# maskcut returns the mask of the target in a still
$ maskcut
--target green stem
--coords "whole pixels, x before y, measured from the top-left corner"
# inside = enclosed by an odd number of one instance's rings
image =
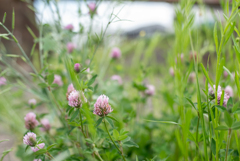
[[[113,140],[108,130],[105,119],[103,119],[103,120],[105,127],[106,130],[109,136],[109,137],[117,149],[121,155],[124,161],[126,161],[126,160],[123,154],[116,144]]]
[[[49,92],[53,100],[61,114],[62,117],[63,113],[55,98],[55,97],[52,92],[49,86],[48,90],[49,88]]]
[[[94,152],[96,153],[94,153],[97,158],[101,161],[104,161],[101,157],[97,151]]]
[[[205,158],[207,161],[209,160],[207,150],[206,135],[205,128],[205,124],[204,120],[203,111],[201,103],[201,98],[200,89],[198,75],[198,66],[197,61],[198,63],[198,56],[196,61],[194,57],[193,61],[194,59],[194,67],[196,75],[197,85],[197,99],[198,105],[199,115],[201,120],[201,124],[203,129],[203,133],[204,149]],[[192,52],[194,52],[193,42],[192,39],[191,35],[191,31],[189,30],[190,41]]]
[[[197,142],[196,149],[196,154],[198,157],[198,135],[199,123],[200,117],[199,116],[199,112],[198,114],[198,118],[197,125],[196,138],[196,144]]]
[[[47,155],[50,159],[50,160],[55,158],[47,151],[46,153]],[[37,144],[36,147],[40,150],[41,149]]]
[[[81,110],[80,108],[79,113],[81,124],[81,130],[85,138],[87,138],[85,133],[84,132],[82,118]]]
[[[227,161],[228,152],[231,138],[231,129],[229,129],[228,134],[227,143],[226,148],[226,152],[225,161]]]

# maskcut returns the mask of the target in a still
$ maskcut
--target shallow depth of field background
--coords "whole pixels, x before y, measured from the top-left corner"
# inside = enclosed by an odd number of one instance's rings
[[[178,7],[178,3],[156,2],[151,2],[143,1],[139,2],[113,1],[104,1],[100,3],[97,9],[97,13],[92,20],[89,15],[87,5],[89,2],[61,0],[58,2],[59,8],[59,14],[61,17],[61,28],[69,24],[73,24],[75,33],[84,28],[84,32],[91,30],[91,36],[93,40],[97,39],[96,35],[100,34],[106,27],[111,13],[118,14],[119,21],[112,23],[107,30],[105,37],[101,43],[93,60],[93,65],[90,70],[98,75],[97,81],[101,92],[105,92],[113,100],[113,104],[121,103],[121,107],[127,105],[130,113],[121,115],[120,110],[116,117],[121,120],[125,121],[130,127],[134,127],[135,121],[138,122],[138,126],[133,129],[128,129],[134,137],[134,141],[138,144],[140,148],[136,148],[129,153],[139,154],[139,161],[145,158],[152,158],[157,156],[159,160],[178,153],[173,153],[176,143],[174,132],[175,127],[151,122],[145,122],[144,119],[157,120],[177,121],[179,117],[176,105],[177,100],[176,96],[175,81],[169,70],[176,62],[174,55],[174,48],[175,38],[174,23],[176,19],[174,10]],[[18,151],[17,147],[22,145],[22,136],[25,131],[24,122],[24,116],[30,110],[27,103],[30,98],[38,98],[28,92],[17,87],[12,87],[11,91],[5,92],[0,96],[0,140],[5,139],[9,139],[9,141],[0,144],[0,152],[13,147],[13,151],[6,156],[4,161],[17,161],[21,160],[17,156],[24,152]],[[209,56],[210,63],[209,74],[212,79],[214,75],[216,61],[215,48],[213,38],[213,31],[215,20],[223,20],[222,9],[219,4],[213,6],[209,6],[202,3],[199,5],[194,5],[192,12],[195,17],[194,23],[192,27],[194,31],[193,40],[200,62],[206,65]],[[36,0],[33,4],[36,12],[35,18],[36,22],[34,31],[38,36],[39,31],[40,21],[43,28],[42,32],[48,32],[58,18],[57,12],[52,3],[52,7],[46,6],[44,2],[40,0]],[[32,22],[22,21],[18,20],[19,16],[16,16],[16,23],[15,34],[26,51],[31,51],[31,45],[26,43],[33,41],[26,28]],[[138,102],[138,96],[141,95],[133,86],[134,82],[140,82],[144,84],[151,84],[155,86],[155,95],[147,98],[143,104]],[[81,53],[89,35],[73,36],[72,41],[76,46],[76,50],[75,55]],[[64,70],[64,66],[58,66],[58,57],[53,52],[49,52],[48,61],[49,66],[60,73]],[[196,90],[195,81],[188,80],[188,87],[184,95],[190,97],[196,102],[197,95]],[[44,48],[49,50],[58,51],[58,47],[51,37],[45,36],[46,42]],[[14,65],[13,67],[22,66],[24,70],[31,72],[31,70],[25,62],[16,58],[10,58]],[[122,54],[120,59],[115,61],[111,60],[110,54],[113,47],[117,47],[121,50]],[[189,50],[185,50],[183,58],[183,67],[188,65],[192,60],[192,53],[189,45]],[[62,79],[65,85],[57,91],[56,95],[62,94],[58,99],[64,99],[68,83],[66,79]],[[134,120],[127,121],[132,113],[132,109],[136,110],[139,106],[142,111],[140,116]],[[111,76],[117,74],[123,78],[123,86],[119,87],[115,82],[111,80]],[[40,103],[36,109],[38,113],[47,113],[49,109]],[[17,78],[9,71],[4,71],[8,77],[8,82],[16,82]],[[31,60],[36,67],[40,67],[36,49],[35,55],[31,56]],[[11,43],[12,47],[8,50],[9,54],[18,54],[19,50]],[[18,4],[12,0],[11,7],[15,7],[15,15],[20,14],[21,9],[16,7]],[[227,66],[233,72],[233,66],[230,62],[234,60],[231,52]],[[199,77],[200,85],[204,89],[204,75],[200,73]],[[0,20],[8,6],[2,7],[0,2]],[[11,20],[11,14],[12,8],[7,11],[7,22]],[[0,50],[7,51],[0,39]],[[54,117],[49,119],[53,126],[59,124],[54,121]],[[226,78],[229,85],[234,84],[230,78]],[[5,70],[5,65],[1,64],[1,72]],[[0,94],[6,87],[0,86]],[[25,18],[34,13],[27,13],[24,17]],[[192,120],[192,124],[196,124],[196,118]],[[52,35],[56,40],[59,35]],[[128,98],[125,103],[122,98]],[[145,146],[143,151],[140,147]],[[172,156],[170,160],[175,160]],[[78,16],[81,11],[81,17]],[[5,40],[4,44],[8,46]],[[184,43],[178,46],[184,46]]]

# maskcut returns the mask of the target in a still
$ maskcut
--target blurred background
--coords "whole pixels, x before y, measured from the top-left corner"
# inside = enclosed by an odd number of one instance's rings
[[[111,48],[117,45],[121,48],[124,57],[114,69],[119,73],[126,73],[123,79],[126,80],[136,72],[139,67],[137,62],[141,62],[148,67],[150,63],[153,74],[149,81],[158,88],[163,82],[158,78],[162,73],[166,72],[165,64],[169,61],[167,48],[171,48],[173,40],[174,30],[175,11],[178,6],[176,0],[131,1],[104,1],[97,3],[97,13],[92,20],[89,14],[88,4],[95,1],[60,0],[56,1],[52,1],[47,6],[47,1],[35,0],[24,1],[20,0],[0,0],[0,17],[1,19],[6,11],[7,15],[5,25],[10,29],[12,25],[12,14],[14,9],[15,15],[15,25],[14,34],[19,41],[23,48],[29,56],[35,41],[32,35],[29,31],[29,27],[37,38],[43,32],[47,32],[49,26],[57,25],[54,29],[62,28],[71,23],[74,27],[73,32],[79,32],[84,29],[86,34],[90,29],[93,33],[100,34],[106,28],[109,18],[112,13],[118,17],[109,27],[106,34],[106,37],[112,36],[104,45],[107,47],[107,51],[99,50],[108,53]],[[5,139],[11,140],[0,144],[0,153],[7,149],[21,144],[21,137],[16,137],[24,133],[24,125],[23,114],[21,110],[26,104],[26,98],[25,102],[19,101],[12,101],[8,99],[0,99],[0,140]],[[202,26],[208,26],[208,30],[212,30],[216,19],[222,19],[221,14],[220,4],[225,2],[217,0],[198,0],[193,10],[195,16],[194,27],[198,28]],[[19,54],[20,52],[14,41],[10,41],[1,39],[1,52],[5,52],[11,54]],[[78,50],[82,49],[83,45],[87,40],[88,35],[80,34],[73,37],[72,42],[77,46]],[[15,97],[25,98],[28,97],[21,91],[16,89],[14,93],[4,95],[6,98]],[[19,58],[14,66],[19,65],[31,73],[31,70],[27,64]],[[14,150],[3,160],[18,161],[14,154],[22,152]],[[104,72],[99,78],[107,79],[112,73]],[[154,105],[159,104],[158,94],[152,103]],[[49,38],[49,44],[50,48],[55,45]],[[35,48],[37,53],[41,47],[37,44]],[[5,33],[4,29],[0,27],[0,34]],[[103,61],[96,65],[96,72]],[[38,59],[30,58],[37,64]],[[46,110],[40,108],[39,111],[42,112]],[[57,3],[58,8],[54,7]],[[207,53],[204,50],[203,55]],[[96,57],[101,59],[101,56]],[[106,71],[108,69],[101,69]]]

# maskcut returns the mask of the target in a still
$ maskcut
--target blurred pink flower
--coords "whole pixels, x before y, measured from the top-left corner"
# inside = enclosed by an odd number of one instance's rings
[[[169,72],[171,76],[174,76],[174,71],[173,67],[170,67]]]
[[[196,76],[195,72],[191,72],[189,75],[189,80],[192,84],[195,80]]]
[[[25,127],[30,130],[32,130],[37,126],[38,126],[39,123],[38,122],[36,119],[36,115],[32,112],[30,112],[24,117],[25,123]]]
[[[233,97],[233,91],[232,87],[228,85],[225,89],[225,93],[229,95],[231,97]]]
[[[208,85],[208,91],[209,95],[213,97],[214,99],[215,95],[215,86],[214,84],[212,89],[211,85]],[[222,91],[220,84],[218,87],[217,93],[221,93]],[[213,88],[214,88],[214,89],[213,90]]]
[[[75,89],[72,83],[68,86],[67,92],[69,93],[73,91],[74,89],[75,91]]]
[[[183,52],[180,56],[181,62],[183,62],[184,56]],[[177,57],[175,60],[175,63],[177,63]],[[179,53],[178,56],[179,58]]]
[[[36,105],[36,99],[30,99],[29,98],[28,103],[31,107],[31,105]]]
[[[228,74],[227,70],[226,72],[225,70],[223,74],[225,79],[226,77],[227,79]]]
[[[64,29],[69,30],[73,30],[74,28],[75,27],[71,24],[68,24],[68,25],[64,27]]]
[[[223,102],[223,106],[226,107],[227,105],[228,99],[231,97],[229,95],[225,93],[224,95]],[[222,91],[217,93],[218,105],[220,105],[221,98],[222,94]]]
[[[54,79],[53,83],[58,84],[60,86],[64,85],[63,84],[62,79],[60,75],[54,75]]]
[[[74,65],[74,69],[76,73],[79,73],[80,72],[81,64],[77,63]]]
[[[86,65],[89,65],[90,63],[90,59],[88,59],[85,61]]]
[[[118,48],[116,47],[112,49],[111,53],[111,57],[115,59],[117,59],[121,57],[121,50]]]
[[[30,146],[35,146],[37,142],[36,139],[36,134],[32,132],[28,132],[23,138],[23,143]]]
[[[72,53],[75,48],[76,48],[74,44],[70,42],[68,43],[67,44],[67,49],[68,53]]]
[[[69,106],[78,108],[81,107],[82,101],[81,103],[80,96],[80,95],[78,91],[75,90],[71,92],[68,97],[68,104]]]
[[[94,105],[94,109],[93,114],[97,115],[101,117],[105,116],[112,112],[113,110],[109,104],[108,102],[109,98],[108,97],[104,95],[100,95],[97,100],[95,104]]]
[[[40,159],[35,159],[32,161],[43,161]]]
[[[114,75],[110,78],[113,80],[118,81],[118,82],[120,85],[124,82],[122,82],[122,78],[118,75]]]
[[[90,68],[88,68],[87,67],[86,72],[90,73]]]
[[[71,92],[75,90],[75,89],[72,83],[68,86],[68,87],[66,95],[66,99],[68,100],[68,98]]]
[[[43,127],[39,128],[43,131],[49,131],[51,127],[51,126],[48,119],[45,118],[41,120],[41,123]]]
[[[5,77],[0,77],[0,86],[5,85],[6,84],[6,80]]]
[[[35,146],[36,147],[31,147],[31,148],[33,152],[37,152],[39,150],[44,148],[45,147],[45,143],[41,143]],[[39,148],[41,149],[38,149]]]
[[[217,91],[217,97],[218,105],[220,105],[222,94],[222,90],[220,85],[219,84]],[[213,99],[214,97],[215,99],[215,87],[216,89],[215,85],[213,85],[213,89],[209,84],[208,88],[210,89],[208,89],[210,97],[211,95]],[[226,107],[227,105],[228,100],[230,97],[226,92],[224,95],[223,102],[223,106]]]
[[[146,85],[147,88],[144,93],[149,96],[151,96],[155,94],[155,87],[152,85]]]
[[[88,4],[89,12],[91,14],[97,13],[96,12],[96,4],[93,2],[92,2]]]

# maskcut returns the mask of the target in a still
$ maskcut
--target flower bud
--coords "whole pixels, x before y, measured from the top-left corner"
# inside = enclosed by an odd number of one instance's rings
[[[96,10],[96,4],[92,2],[93,3],[89,3],[88,6],[89,10],[89,14],[92,14],[90,15],[97,13]]]
[[[81,64],[77,63],[74,65],[74,69],[76,73],[79,73],[81,69]]]

